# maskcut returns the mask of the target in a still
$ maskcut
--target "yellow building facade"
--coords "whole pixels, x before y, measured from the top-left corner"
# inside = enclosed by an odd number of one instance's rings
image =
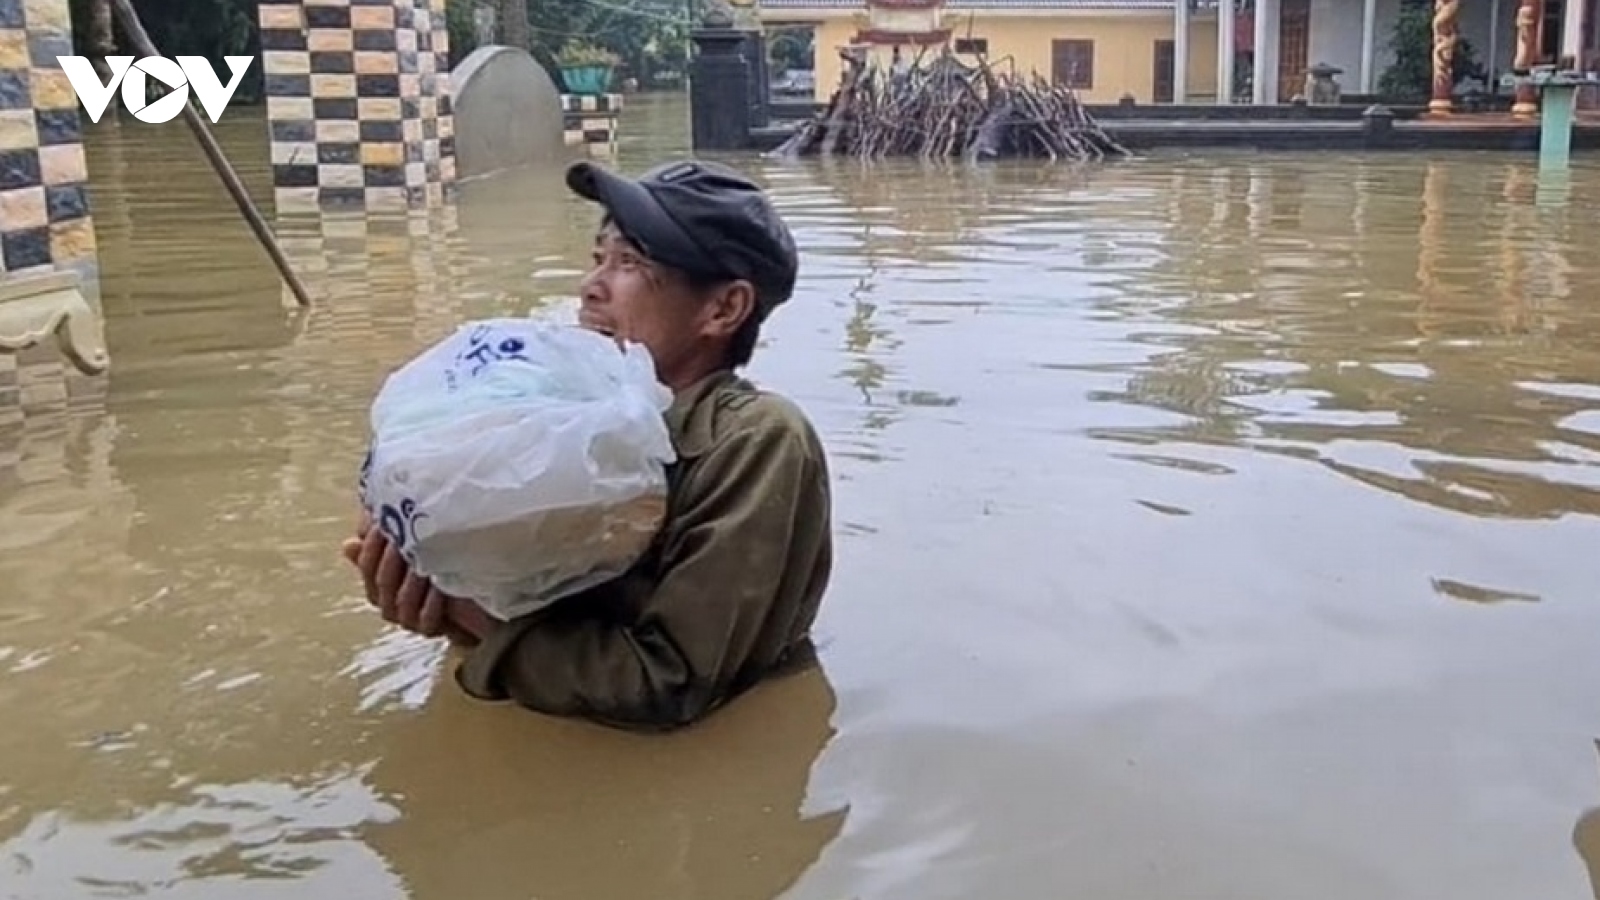
[[[1113,103],[1130,94],[1138,104],[1215,101],[1219,70],[1216,14],[1196,11],[1183,17],[1188,46],[1179,46],[1178,17],[1170,0],[970,0],[967,4],[954,0],[937,9],[939,35],[930,35],[924,48],[912,43],[901,45],[901,54],[910,61],[920,52],[936,53],[947,47],[965,61],[974,62],[981,56],[998,69],[1024,75],[1032,73],[1073,88],[1084,103]],[[764,29],[809,27],[814,35],[816,100],[825,103],[839,85],[844,67],[839,50],[869,40],[878,42],[874,56],[884,53],[881,34],[886,19],[881,10],[871,11],[863,0],[763,0],[760,18]],[[1178,58],[1186,58],[1185,79],[1175,78]],[[894,27],[894,31],[918,29]]]

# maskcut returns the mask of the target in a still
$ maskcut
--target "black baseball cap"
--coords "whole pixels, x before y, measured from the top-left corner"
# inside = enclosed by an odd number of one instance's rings
[[[757,316],[762,319],[791,296],[797,276],[798,256],[792,235],[761,188],[731,167],[709,161],[685,160],[658,165],[637,178],[628,178],[589,161],[576,162],[566,171],[567,186],[579,196],[603,206],[620,231],[649,258],[664,265],[703,277],[747,280],[757,288]]]

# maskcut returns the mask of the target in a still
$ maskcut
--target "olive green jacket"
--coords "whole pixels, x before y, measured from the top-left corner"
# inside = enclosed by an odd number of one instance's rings
[[[810,657],[809,633],[829,579],[832,563],[831,498],[828,467],[820,440],[800,409],[784,398],[761,391],[729,372],[720,372],[679,393],[665,416],[679,459],[669,467],[668,516],[651,549],[626,575],[499,627],[471,650],[456,674],[461,688],[479,699],[512,700],[540,712],[584,717],[619,727],[668,728],[690,724],[784,665]]]

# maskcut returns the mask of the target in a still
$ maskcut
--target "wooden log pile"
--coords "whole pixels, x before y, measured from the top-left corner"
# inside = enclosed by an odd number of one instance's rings
[[[997,71],[985,60],[969,66],[945,50],[925,65],[921,56],[906,69],[888,72],[867,63],[859,49],[842,52],[847,66],[841,85],[821,112],[805,123],[772,156],[791,158],[814,155],[872,158],[907,156],[976,160],[1017,157],[1041,157],[1053,160],[1092,160],[1131,155],[1096,123],[1071,90],[1035,75],[1024,76]]]

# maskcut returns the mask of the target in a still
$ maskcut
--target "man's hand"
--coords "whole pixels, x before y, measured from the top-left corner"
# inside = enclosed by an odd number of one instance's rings
[[[361,575],[368,601],[378,609],[383,619],[402,628],[427,637],[435,637],[444,634],[445,614],[451,598],[435,589],[428,580],[413,573],[399,552],[386,538],[380,529],[368,528],[365,536],[359,540],[354,562]]]
[[[453,599],[447,609],[448,628],[452,634],[452,640],[459,645],[471,646],[486,638],[490,633],[498,627],[499,622],[490,616],[479,605],[468,600]]]
[[[358,537],[347,539],[342,545],[342,555],[357,568],[361,575],[368,602],[378,609],[383,619],[404,629],[426,637],[446,636],[458,646],[472,646],[485,637],[496,623],[474,603],[447,595],[433,587],[428,580],[412,573],[402,556],[387,540],[381,529],[373,528],[369,517],[363,514],[357,529]]]

